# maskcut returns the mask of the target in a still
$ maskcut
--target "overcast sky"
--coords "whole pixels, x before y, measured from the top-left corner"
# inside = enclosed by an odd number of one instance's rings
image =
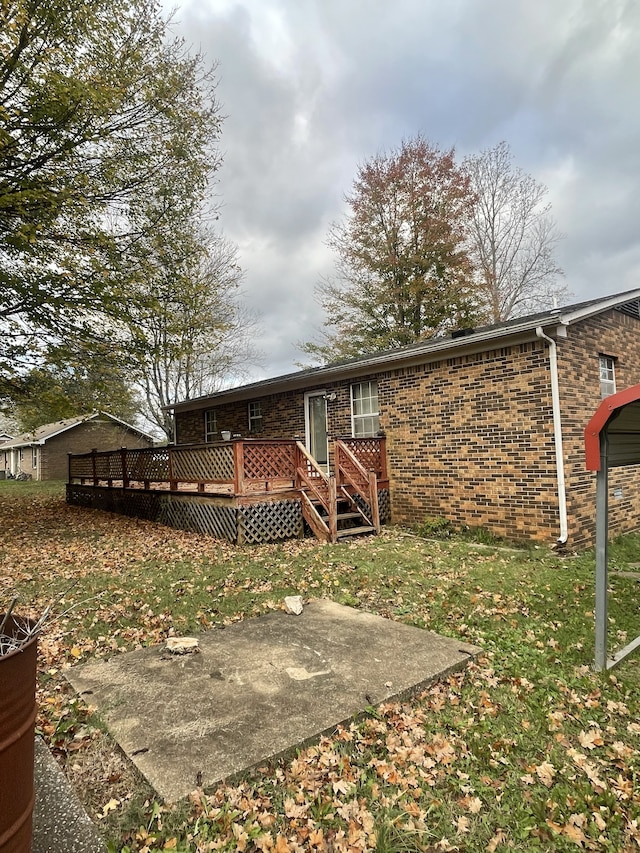
[[[222,202],[221,226],[226,236],[238,245],[246,299],[260,315],[263,364],[252,371],[253,380],[289,372],[304,358],[295,343],[317,337],[324,317],[313,295],[316,282],[332,271],[334,258],[325,243],[329,225],[344,213],[344,193],[349,191],[359,164],[419,133],[443,149],[454,146],[460,159],[507,140],[516,164],[549,187],[549,202],[564,238],[557,254],[575,302],[640,286],[640,3],[636,0],[318,0],[184,0],[175,7],[174,30],[218,66],[218,94],[226,117],[220,145],[224,160],[216,189]]]

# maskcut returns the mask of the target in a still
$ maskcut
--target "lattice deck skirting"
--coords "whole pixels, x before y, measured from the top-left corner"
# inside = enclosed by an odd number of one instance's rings
[[[279,501],[257,503],[243,506],[238,509],[238,543],[245,544],[250,544],[294,538],[302,538],[304,534],[302,512],[302,505],[300,500],[283,500]]]
[[[68,483],[66,491],[67,503],[78,506],[97,509],[158,522],[167,526],[206,534],[237,544],[253,544],[300,537],[304,536],[301,502],[295,499],[263,501],[236,506],[230,498],[226,504],[219,498],[213,499],[200,495],[179,495],[158,490],[148,490],[98,487]]]
[[[201,498],[184,496],[165,495],[165,500],[161,501],[159,516],[157,520],[161,523],[174,528],[187,530],[212,535],[217,538],[226,540],[233,543],[237,543],[237,508],[233,506],[218,505]]]
[[[391,519],[391,502],[389,489],[380,489],[378,492],[380,523],[390,523]]]
[[[66,488],[66,503],[78,506],[97,509],[158,522],[167,526],[207,534],[236,544],[254,544],[303,537],[305,530],[303,522],[301,501],[294,498],[246,503],[237,506],[233,499],[211,498],[201,495],[176,494],[158,490],[146,490],[116,487],[109,488],[69,483]],[[380,521],[390,521],[390,498],[388,489],[379,490]]]
[[[390,522],[391,516],[391,511],[390,494],[388,489],[380,489],[378,492],[378,500],[380,521],[382,524]],[[369,504],[360,495],[356,494],[353,497],[354,501],[367,517],[370,517],[371,509]]]

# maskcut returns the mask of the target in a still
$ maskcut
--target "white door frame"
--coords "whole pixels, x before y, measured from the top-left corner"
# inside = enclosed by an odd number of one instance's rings
[[[326,390],[318,390],[310,392],[305,392],[304,397],[305,431],[305,446],[309,453],[313,455],[311,445],[311,430],[310,407],[309,403],[312,398],[320,397],[324,399],[325,403],[324,412],[325,410],[325,433],[327,445],[327,459],[326,466],[328,470],[328,440],[327,429],[328,425],[327,418],[326,395]],[[324,467],[323,463],[318,460],[318,464]]]

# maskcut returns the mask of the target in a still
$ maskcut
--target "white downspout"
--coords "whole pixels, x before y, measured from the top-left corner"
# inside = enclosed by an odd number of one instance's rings
[[[566,491],[563,448],[557,356],[556,341],[545,334],[542,327],[536,327],[536,337],[546,341],[549,346],[549,361],[550,367],[555,452],[556,460],[558,497],[559,505],[560,535],[557,540],[559,545],[563,545],[567,542],[568,534]]]

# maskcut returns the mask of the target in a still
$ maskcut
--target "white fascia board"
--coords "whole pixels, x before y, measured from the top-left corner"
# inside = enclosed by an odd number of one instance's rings
[[[575,310],[559,311],[562,321],[568,325],[608,310],[635,300],[640,299],[640,289],[636,289],[622,294],[618,294],[600,299],[591,304]]]
[[[209,396],[179,403],[167,408],[176,412],[201,410],[225,403],[248,401],[287,391],[310,389],[331,381],[339,381],[392,369],[415,366],[446,357],[453,357],[484,351],[491,348],[491,343],[500,346],[509,338],[514,345],[537,339],[535,331],[540,322],[534,323],[530,321],[507,326],[503,329],[479,332],[453,339],[431,340],[423,345],[376,355],[345,364],[334,365],[282,376],[219,392]],[[553,322],[542,324],[554,334],[557,326],[562,326],[555,317],[548,317]]]

